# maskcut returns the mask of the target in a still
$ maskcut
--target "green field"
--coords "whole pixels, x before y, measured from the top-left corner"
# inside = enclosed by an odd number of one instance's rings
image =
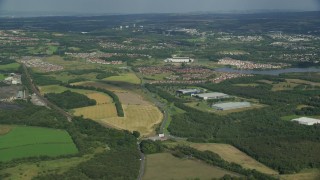
[[[187,159],[179,159],[168,153],[161,153],[157,154],[147,155],[146,160],[146,167],[144,176],[142,180],[154,180],[173,179],[178,180],[193,179],[210,180],[216,178],[220,178],[227,174],[237,177],[239,176],[238,174],[222,169],[218,167],[208,165],[202,162],[197,160]]]
[[[18,70],[18,69],[20,66],[20,64],[16,63],[10,63],[12,64],[0,65],[0,70],[7,71],[14,71]]]
[[[112,76],[105,79],[104,80],[108,81],[123,82],[135,84],[140,84],[141,82],[141,80],[133,73],[125,73],[127,74],[122,74],[118,76]]]
[[[9,161],[13,159],[29,157],[38,156],[51,156],[51,157],[70,154],[74,154],[78,152],[78,151],[70,136],[67,132],[63,130],[58,130],[45,128],[33,127],[21,126],[17,126],[12,128],[10,132],[0,137],[0,161]]]
[[[5,78],[4,74],[0,74],[0,81],[3,81]]]

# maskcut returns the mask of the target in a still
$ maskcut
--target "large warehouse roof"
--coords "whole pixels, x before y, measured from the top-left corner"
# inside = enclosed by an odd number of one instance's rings
[[[228,103],[223,103],[213,104],[212,107],[217,109],[220,110],[226,110],[237,109],[242,108],[251,107],[251,103],[247,102],[226,102]]]
[[[208,93],[198,94],[195,96],[206,99],[207,98],[213,98],[224,97],[228,97],[229,95],[223,93],[215,92],[211,92],[213,93]]]
[[[320,124],[320,120],[318,119],[310,118],[306,117],[302,117],[300,118],[292,119],[292,121],[295,121],[299,123],[300,124],[309,125]]]

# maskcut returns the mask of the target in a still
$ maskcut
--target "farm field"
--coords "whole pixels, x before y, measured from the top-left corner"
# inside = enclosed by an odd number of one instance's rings
[[[320,178],[320,169],[305,169],[307,170],[303,170],[303,171],[296,174],[285,175],[281,175],[280,178],[282,180],[319,180]]]
[[[140,95],[137,94],[130,91],[126,92],[115,92],[115,93],[119,98],[122,104],[131,105],[150,105],[150,103],[144,100],[143,99]]]
[[[70,136],[66,131],[45,128],[33,127],[21,126],[17,126],[12,128],[10,132],[4,135],[0,136],[0,161],[8,161],[13,159],[29,157],[36,156],[57,156],[61,155],[74,154],[78,152],[78,151]]]
[[[86,119],[87,118],[95,120],[99,120],[107,118],[117,117],[117,111],[115,105],[112,103],[108,103],[110,104],[103,104],[92,106],[80,108],[77,108],[72,110],[74,115],[79,116],[83,115]]]
[[[18,70],[18,69],[20,66],[20,64],[16,63],[10,63],[12,64],[0,65],[0,70],[9,71],[14,71]]]
[[[99,120],[100,123],[113,126],[121,129],[125,129],[131,131],[138,131],[140,132],[142,136],[147,135],[154,133],[154,126],[162,121],[163,116],[162,114],[157,107],[150,105],[123,105],[124,113],[125,113],[125,117],[119,117],[107,118]]]
[[[256,169],[256,170],[266,174],[270,174],[273,175],[278,174],[278,172],[262,164],[233,146],[232,145],[224,144],[216,144],[196,143],[190,143],[190,146],[199,150],[204,151],[208,150],[218,154],[220,157],[229,162],[237,163],[238,164],[245,168],[250,169]]]
[[[207,180],[215,178],[220,178],[227,174],[234,176],[240,176],[235,173],[216,167],[208,165],[200,161],[193,160],[187,159],[179,159],[168,153],[162,153],[158,154],[146,155],[146,167],[144,176],[142,180],[153,180],[172,179],[179,180],[192,179],[196,179]]]
[[[278,91],[287,90],[291,90],[297,86],[300,85],[306,85],[320,87],[320,83],[313,82],[299,79],[286,79],[286,82],[282,82],[277,84],[273,84],[272,92],[273,91]]]
[[[11,175],[10,178],[5,178],[2,180],[17,179],[30,180],[34,178],[36,176],[48,173],[54,171],[58,173],[59,174],[67,171],[71,168],[76,166],[81,163],[86,161],[92,158],[92,155],[86,155],[82,157],[75,157],[71,158],[54,160],[37,162],[38,163],[23,163],[17,166],[1,170],[0,171],[0,175],[9,174]]]
[[[57,72],[49,75],[51,76],[49,77],[54,77],[55,79],[66,83],[71,80],[80,78],[88,80],[96,80],[96,77],[97,73],[89,73],[82,75],[78,75],[70,74],[66,72]]]
[[[116,93],[117,92],[124,92],[124,93],[128,91],[126,90],[124,90],[119,87],[118,87],[111,85],[98,82],[90,81],[86,81],[84,82],[72,83],[72,85],[88,86],[92,86],[93,87],[106,89],[112,91]]]
[[[52,93],[61,93],[65,91],[70,90],[70,91],[86,95],[86,94],[95,93],[95,91],[85,90],[81,89],[77,89],[67,88],[62,86],[56,85],[49,85],[47,86],[39,86],[39,87],[41,94]]]
[[[106,150],[105,147],[99,147],[94,150],[93,154],[87,154],[80,157],[66,158],[61,159],[44,161],[33,163],[31,162],[21,163],[17,166],[7,168],[0,170],[0,175],[10,174],[11,175],[8,179],[17,179],[30,180],[34,178],[35,176],[40,175],[44,175],[48,173],[51,173],[52,171],[57,172],[57,174],[63,173],[67,171],[71,168],[76,166],[81,163],[86,161],[89,160],[94,157],[94,154],[100,153]],[[4,178],[5,180],[8,178]]]
[[[103,79],[107,81],[123,82],[135,84],[140,84],[141,82],[141,80],[133,73],[125,73],[127,74],[122,74],[118,76],[113,76]]]
[[[0,81],[3,81],[5,79],[5,75],[4,74],[0,74]]]

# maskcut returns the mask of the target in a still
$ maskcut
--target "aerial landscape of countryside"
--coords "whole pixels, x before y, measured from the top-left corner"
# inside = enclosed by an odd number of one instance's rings
[[[0,12],[0,179],[7,180],[87,180],[91,179],[142,180],[213,180],[320,180],[320,11],[254,11],[215,13],[204,12],[186,13],[143,13],[80,15],[10,16],[9,11]]]

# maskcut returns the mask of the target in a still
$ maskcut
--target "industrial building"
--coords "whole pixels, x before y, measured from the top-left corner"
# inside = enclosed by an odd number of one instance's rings
[[[235,109],[246,108],[251,107],[251,103],[247,102],[228,102],[226,103],[220,103],[214,104],[213,103],[212,108],[214,108],[218,110],[224,111],[225,110],[231,110]]]
[[[292,119],[291,121],[298,122],[299,124],[308,125],[310,126],[316,124],[320,124],[320,119],[317,119],[305,117],[301,117],[301,118]]]
[[[230,98],[230,96],[226,94],[217,92],[211,92],[213,93],[208,93],[198,94],[194,95],[194,96],[204,100],[217,99],[221,99]]]
[[[164,62],[169,63],[192,63],[194,60],[189,57],[175,57],[171,58],[168,58],[164,60]]]
[[[202,92],[202,90],[198,89],[179,89],[181,90],[177,90],[176,93],[185,95],[186,94],[197,94]]]

